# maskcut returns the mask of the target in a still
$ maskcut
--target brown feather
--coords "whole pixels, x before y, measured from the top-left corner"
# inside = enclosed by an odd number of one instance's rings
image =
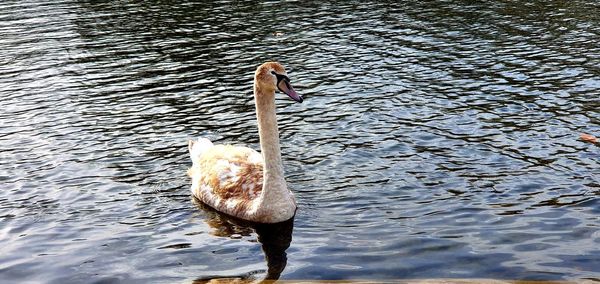
[[[246,200],[251,200],[259,196],[262,189],[263,171],[263,165],[262,161],[254,161],[249,157],[257,154],[254,150],[243,147],[238,147],[227,145],[216,145],[209,150],[200,157],[199,162],[187,171],[189,175],[199,177],[200,185],[207,185],[212,189],[212,193],[218,197],[224,202],[231,198]]]

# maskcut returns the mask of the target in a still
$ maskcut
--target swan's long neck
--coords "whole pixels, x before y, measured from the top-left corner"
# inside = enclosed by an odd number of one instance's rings
[[[266,202],[271,203],[276,202],[284,196],[289,195],[284,177],[283,167],[280,150],[278,126],[277,123],[275,102],[274,95],[274,91],[267,93],[259,88],[255,84],[254,88],[256,109],[259,132],[260,144],[264,162],[264,166],[262,198],[262,202]]]

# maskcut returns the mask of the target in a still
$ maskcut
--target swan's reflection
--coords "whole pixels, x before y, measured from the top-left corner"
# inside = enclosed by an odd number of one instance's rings
[[[258,242],[261,243],[267,264],[267,274],[264,280],[278,280],[287,263],[287,256],[286,251],[290,244],[292,239],[293,219],[283,222],[275,224],[261,224],[249,222],[225,215],[218,212],[193,197],[193,202],[206,213],[206,222],[210,227],[214,229],[213,234],[217,236],[228,237],[232,237],[236,235],[248,236],[255,231],[258,237]],[[251,277],[254,275],[245,275],[228,278],[203,278],[197,279],[192,283],[229,283],[234,282],[247,283],[257,281],[261,281]]]

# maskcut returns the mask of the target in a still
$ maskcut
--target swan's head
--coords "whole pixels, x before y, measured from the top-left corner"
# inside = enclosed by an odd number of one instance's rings
[[[282,65],[276,62],[268,62],[259,66],[255,74],[255,81],[256,87],[267,92],[268,93],[272,93],[278,90],[286,94],[291,98],[297,102],[302,102],[303,100],[302,96],[298,95],[295,91],[291,85],[290,80],[287,76],[285,69]]]

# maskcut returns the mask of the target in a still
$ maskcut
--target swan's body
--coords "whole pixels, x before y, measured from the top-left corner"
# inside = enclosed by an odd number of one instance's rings
[[[209,140],[201,138],[197,141],[189,141],[190,154],[193,164],[188,173],[192,179],[192,185],[191,189],[194,196],[204,203],[217,210],[232,216],[259,223],[275,223],[289,220],[294,216],[296,209],[296,203],[292,192],[288,189],[285,181],[281,157],[275,107],[275,90],[278,89],[297,101],[302,103],[302,99],[293,89],[289,83],[285,70],[279,63],[269,62],[258,67],[254,81],[254,94],[262,155],[255,150],[245,147],[226,145],[214,145]]]

